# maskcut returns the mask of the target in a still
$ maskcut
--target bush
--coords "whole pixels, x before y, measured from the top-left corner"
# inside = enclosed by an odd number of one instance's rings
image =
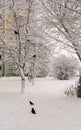
[[[47,68],[45,68],[41,67],[38,72],[37,71],[36,77],[43,78],[41,77],[46,77],[48,75],[48,71]]]
[[[8,73],[7,72],[6,77],[9,77],[18,76],[14,73]]]
[[[67,56],[63,55],[55,59],[54,63],[53,64],[53,76],[58,79],[63,80],[67,80],[73,77],[73,75],[74,77],[76,73],[78,68],[78,62],[74,59],[70,57],[65,57]]]
[[[68,88],[66,88],[66,90],[64,92],[65,95],[69,96],[73,96],[77,94],[77,88],[72,85]]]

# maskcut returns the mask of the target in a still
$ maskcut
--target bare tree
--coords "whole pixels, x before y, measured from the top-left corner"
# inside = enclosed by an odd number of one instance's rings
[[[45,28],[46,27],[42,26],[42,16],[39,11],[40,10],[35,10],[35,14],[34,11],[35,7],[37,6],[35,3],[35,6],[33,0],[24,0],[20,1],[12,0],[7,0],[3,3],[4,15],[3,17],[4,25],[2,29],[3,31],[4,29],[4,33],[2,32],[0,36],[0,38],[3,43],[6,55],[10,61],[16,65],[18,69],[22,84],[21,85],[21,91],[23,92],[25,88],[25,74],[27,66],[27,64],[31,64],[29,65],[32,66],[33,76],[33,78],[35,74],[34,73],[36,67],[39,68],[41,68],[41,63],[48,62],[48,55],[52,55],[52,51],[49,49],[52,48],[49,44],[50,42],[50,38],[44,34],[43,35],[43,30],[45,30]],[[38,7],[41,9],[41,6]]]
[[[81,63],[81,19],[80,21],[81,17],[81,1],[71,0],[61,0],[63,1],[57,0],[50,0],[44,1],[46,0],[41,0],[42,2],[42,4],[44,8],[45,14],[45,18],[44,16],[45,21],[44,21],[46,25],[50,32],[49,36],[52,32],[52,35],[50,35],[54,38],[53,39],[61,43],[63,43],[69,46],[75,50],[75,52],[77,55]],[[81,97],[81,74],[80,77],[78,87],[77,96],[80,97]]]
[[[6,50],[5,52],[12,63],[13,63],[17,66],[19,73],[19,74],[21,78],[21,92],[24,92],[25,86],[25,73],[27,61],[30,57],[31,59],[32,53],[32,49],[30,49],[31,43],[31,34],[30,36],[31,32],[31,28],[33,27],[32,23],[33,17],[33,1],[31,0],[26,1],[26,0],[19,2],[15,0],[9,0],[4,3],[5,13],[4,21],[5,27],[4,29],[5,33],[2,33],[0,36],[1,41],[3,42],[4,48]]]

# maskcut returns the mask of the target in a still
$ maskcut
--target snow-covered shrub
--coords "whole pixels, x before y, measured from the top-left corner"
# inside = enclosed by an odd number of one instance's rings
[[[74,76],[75,76],[76,73],[78,68],[78,64],[77,60],[74,60],[76,59],[69,57],[64,56],[66,55],[61,55],[61,56],[55,59],[53,65],[53,76],[58,79],[63,80],[67,80]]]
[[[77,88],[72,85],[70,87],[65,89],[64,94],[68,96],[73,96],[77,94]]]
[[[46,77],[47,76],[49,72],[47,67],[40,66],[42,67],[40,68],[39,68],[37,72],[36,77],[41,77],[39,78],[43,77]]]

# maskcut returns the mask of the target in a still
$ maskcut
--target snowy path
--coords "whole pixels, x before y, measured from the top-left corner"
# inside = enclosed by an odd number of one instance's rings
[[[35,82],[35,86],[31,86],[30,84],[26,83],[26,87],[27,86],[25,94],[20,94],[20,91],[18,79],[6,80],[1,79],[0,82],[0,130],[81,130],[81,99],[79,99],[75,97],[64,97],[63,92],[63,90],[68,86],[75,82],[73,81],[54,81],[51,79],[47,80],[49,79],[40,80],[40,79]],[[37,113],[38,114],[34,115],[30,113],[31,109],[31,107],[29,103],[29,100],[32,100],[35,104],[35,109]],[[57,85],[57,89],[56,87]]]

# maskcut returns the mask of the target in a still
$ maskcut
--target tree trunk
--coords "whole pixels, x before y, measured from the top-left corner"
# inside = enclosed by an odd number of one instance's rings
[[[79,81],[77,89],[77,97],[81,98],[81,74],[80,76]]]
[[[21,93],[24,93],[25,89],[25,78],[21,78]]]
[[[22,68],[20,68],[20,72],[21,80],[21,93],[24,93],[25,89],[25,78],[24,69]]]

